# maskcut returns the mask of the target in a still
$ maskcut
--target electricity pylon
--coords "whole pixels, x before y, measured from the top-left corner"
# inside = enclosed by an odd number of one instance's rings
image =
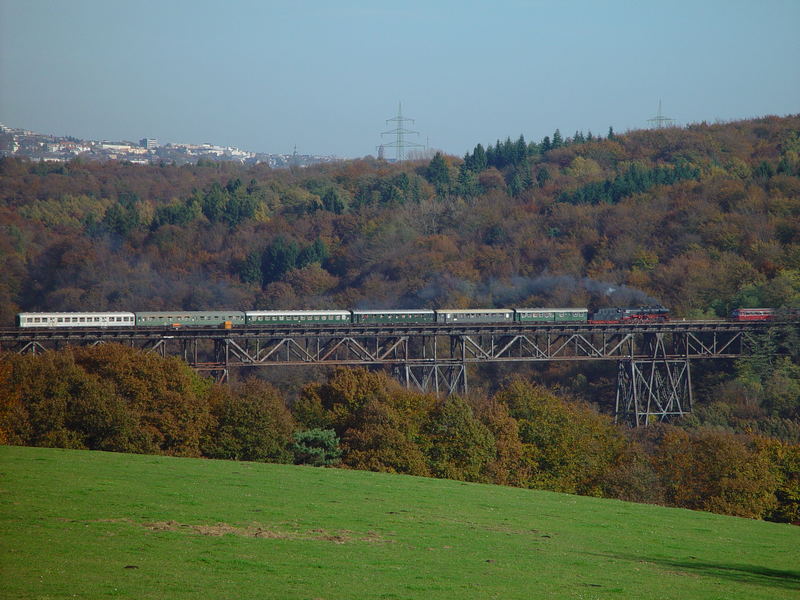
[[[667,117],[663,116],[662,114],[661,99],[659,99],[658,112],[656,116],[647,120],[649,122],[654,124],[655,128],[659,129],[668,126],[672,125],[674,123],[674,119]]]
[[[395,141],[382,146],[396,148],[396,158],[397,162],[402,162],[405,157],[405,148],[424,147],[420,144],[406,140],[405,136],[409,134],[414,134],[419,135],[419,131],[410,130],[405,128],[404,123],[409,122],[414,123],[414,119],[406,118],[402,116],[402,106],[399,102],[398,112],[397,116],[391,119],[386,120],[387,124],[396,122],[397,126],[395,129],[380,133],[383,135],[395,135]]]

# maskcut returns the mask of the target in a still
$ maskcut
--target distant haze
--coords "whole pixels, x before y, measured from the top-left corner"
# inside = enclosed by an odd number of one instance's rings
[[[215,143],[260,152],[326,154],[352,158],[377,153],[376,146],[394,139],[379,133],[395,128],[390,122],[402,101],[404,115],[417,121],[406,126],[421,133],[408,140],[457,155],[507,136],[538,141],[558,127],[565,138],[577,131],[600,133],[646,127],[662,99],[663,113],[679,124],[800,113],[800,3],[796,0],[612,1],[543,1],[505,0],[477,3],[449,1],[253,1],[137,0],[133,3],[102,0],[0,0],[0,122],[9,126],[88,139],[131,140],[154,136],[161,142]]]

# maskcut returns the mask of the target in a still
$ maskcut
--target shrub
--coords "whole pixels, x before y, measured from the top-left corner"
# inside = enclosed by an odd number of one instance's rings
[[[294,432],[294,441],[291,448],[295,464],[318,466],[326,466],[338,464],[341,460],[341,453],[338,436],[332,429],[317,429]]]
[[[206,433],[203,449],[205,455],[214,458],[271,462],[290,462],[293,457],[290,448],[295,423],[283,400],[274,387],[258,379],[250,379],[241,384],[229,386],[216,386],[211,396],[212,414],[216,422]]]

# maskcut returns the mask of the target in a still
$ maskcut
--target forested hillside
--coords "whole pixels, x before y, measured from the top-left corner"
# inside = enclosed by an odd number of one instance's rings
[[[368,159],[293,171],[205,162],[195,166],[136,166],[128,164],[39,164],[4,158],[0,164],[0,259],[4,276],[0,286],[0,322],[10,326],[16,310],[269,308],[571,305],[597,307],[656,300],[670,307],[677,316],[725,315],[731,307],[797,305],[800,292],[800,116],[607,135],[603,138],[579,133],[564,139],[558,131],[538,143],[508,140],[476,148],[462,159],[438,155],[429,162],[390,164]]]

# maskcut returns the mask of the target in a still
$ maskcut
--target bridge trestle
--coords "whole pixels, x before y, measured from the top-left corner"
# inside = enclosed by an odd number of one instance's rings
[[[468,392],[467,373],[469,365],[489,362],[610,361],[618,362],[616,420],[639,426],[685,414],[692,410],[690,359],[733,359],[748,353],[756,346],[753,336],[769,331],[774,324],[761,322],[677,321],[667,323],[609,324],[401,324],[366,326],[360,325],[289,327],[250,327],[227,330],[208,328],[155,329],[151,328],[60,330],[0,329],[0,352],[37,353],[67,346],[117,342],[164,355],[180,356],[195,369],[210,374],[218,381],[227,381],[234,370],[246,367],[315,366],[370,366],[390,369],[405,386],[439,394],[462,394]]]

